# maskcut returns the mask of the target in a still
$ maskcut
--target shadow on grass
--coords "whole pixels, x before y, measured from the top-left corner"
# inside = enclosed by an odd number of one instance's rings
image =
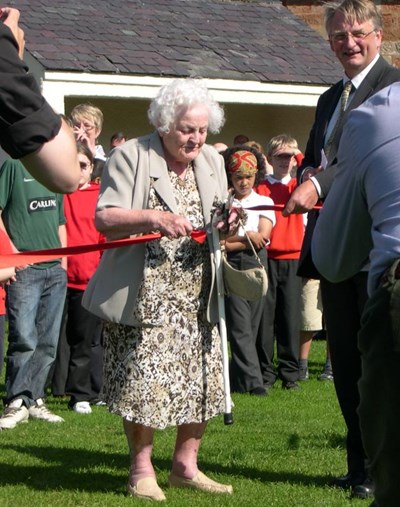
[[[107,453],[77,449],[22,445],[3,445],[2,449],[13,451],[21,455],[25,454],[45,462],[44,466],[38,465],[25,466],[18,463],[0,463],[0,487],[25,484],[31,488],[39,491],[60,490],[78,490],[88,492],[124,492],[128,474],[129,461],[127,455],[114,453]],[[326,475],[310,475],[299,473],[256,469],[247,467],[231,466],[227,467],[209,463],[203,460],[199,464],[199,468],[208,474],[219,474],[268,483],[288,483],[307,486],[325,486],[332,477]],[[153,458],[153,463],[156,470],[170,471],[171,460]],[[161,478],[160,485],[165,486]]]

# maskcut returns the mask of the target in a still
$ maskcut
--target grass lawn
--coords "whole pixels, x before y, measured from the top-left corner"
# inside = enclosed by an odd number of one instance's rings
[[[167,489],[167,479],[175,433],[172,428],[156,434],[154,460],[159,482],[167,497],[165,504],[174,507],[194,506],[267,507],[368,507],[371,501],[350,499],[349,493],[326,486],[331,477],[346,473],[346,460],[344,446],[344,426],[335,396],[333,383],[317,381],[317,376],[324,364],[325,342],[313,342],[310,366],[310,380],[303,382],[299,391],[285,391],[277,384],[268,397],[260,398],[247,395],[234,395],[234,425],[225,427],[221,416],[211,421],[201,447],[200,468],[214,479],[234,485],[233,496],[219,496],[185,490]],[[65,424],[50,424],[32,420],[13,429],[0,431],[0,507],[37,507],[74,506],[97,507],[140,505],[149,505],[149,502],[125,496],[128,465],[127,448],[120,419],[108,413],[104,407],[94,407],[92,415],[79,415],[67,409],[67,402],[49,397],[48,406],[65,419]],[[4,381],[1,382],[0,391],[4,395]]]

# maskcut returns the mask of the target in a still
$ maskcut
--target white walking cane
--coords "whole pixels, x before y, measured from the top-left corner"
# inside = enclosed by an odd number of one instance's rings
[[[227,337],[227,332],[225,316],[225,306],[223,272],[220,243],[219,238],[219,231],[212,225],[212,237],[215,263],[216,283],[218,298],[219,331],[220,332],[223,369],[223,375],[225,399],[224,425],[228,425],[233,424],[233,417],[231,409],[232,405],[231,399],[229,375],[229,363]]]

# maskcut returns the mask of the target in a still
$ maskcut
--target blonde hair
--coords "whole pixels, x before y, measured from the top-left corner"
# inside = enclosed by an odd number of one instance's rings
[[[102,130],[103,122],[103,114],[101,110],[97,107],[89,103],[76,105],[71,112],[70,116],[73,123],[80,123],[83,119],[91,121],[99,132]]]
[[[298,149],[298,144],[295,138],[287,134],[281,134],[270,139],[267,145],[267,155],[268,157],[272,156],[275,151],[280,148],[284,146],[296,150]]]
[[[245,146],[249,146],[254,148],[260,152],[260,153],[264,153],[264,152],[263,148],[261,144],[253,140],[249,141],[244,143]]]
[[[341,2],[327,2],[325,5],[325,28],[328,35],[330,35],[333,18],[337,12],[341,12],[347,22],[354,23],[356,20],[359,24],[370,20],[375,30],[382,30],[382,17],[377,7],[373,1],[369,0],[345,0]]]

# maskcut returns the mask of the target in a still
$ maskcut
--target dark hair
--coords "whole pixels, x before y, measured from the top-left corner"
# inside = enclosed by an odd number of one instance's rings
[[[93,171],[91,176],[91,180],[94,181],[99,182],[101,179],[102,173],[105,165],[105,161],[101,159],[95,158],[94,161],[94,166]]]
[[[116,140],[120,141],[127,138],[124,132],[123,131],[119,131],[117,132],[116,132],[112,135],[110,140],[110,144],[112,144],[112,142]]]
[[[88,158],[91,164],[93,164],[94,160],[94,157],[92,152],[89,147],[85,144],[80,142],[77,142],[77,149],[78,153],[82,154]]]
[[[243,134],[238,134],[234,137],[233,144],[236,145],[242,145],[249,141],[250,140],[249,137]]]
[[[253,154],[257,161],[257,171],[255,179],[255,186],[262,182],[264,180],[266,172],[266,163],[263,154],[256,149],[250,146],[244,145],[239,145],[230,147],[220,154],[223,156],[225,163],[225,168],[227,168],[228,163],[231,156],[238,151],[247,151]],[[231,174],[226,170],[229,185],[232,186]]]

